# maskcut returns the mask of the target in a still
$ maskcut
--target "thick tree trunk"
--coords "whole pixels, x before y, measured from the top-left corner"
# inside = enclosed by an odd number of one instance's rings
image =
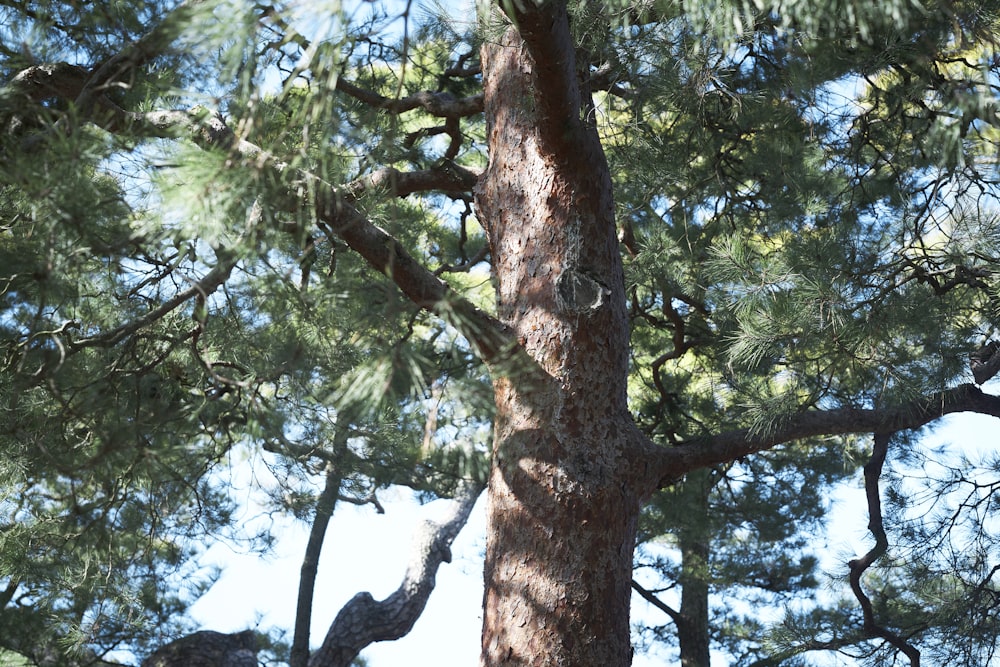
[[[578,79],[565,10],[556,4],[518,18],[518,32],[511,28],[500,40],[487,40],[482,53],[491,160],[477,188],[478,215],[487,229],[498,292],[498,314],[536,365],[532,368],[510,367],[495,382],[496,407],[494,458],[489,493],[482,665],[550,665],[612,667],[630,664],[629,607],[632,555],[641,492],[632,483],[640,457],[632,455],[635,430],[625,406],[628,335],[621,261],[616,237],[610,174]]]

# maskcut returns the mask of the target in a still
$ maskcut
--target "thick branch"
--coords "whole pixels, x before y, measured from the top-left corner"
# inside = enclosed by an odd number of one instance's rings
[[[851,587],[862,608],[864,621],[864,631],[867,636],[883,638],[906,655],[909,659],[911,667],[920,667],[920,652],[904,639],[876,622],[871,601],[862,589],[861,576],[875,561],[887,552],[888,542],[883,523],[880,499],[879,480],[888,449],[891,433],[875,433],[872,456],[864,468],[865,485],[869,517],[868,527],[875,539],[875,544],[864,556],[849,563]]]
[[[166,52],[168,48],[182,33],[191,24],[199,5],[204,5],[203,0],[185,0],[180,3],[155,26],[139,39],[103,63],[96,67],[82,92],[88,94],[95,90],[102,91],[124,79],[132,71]],[[76,100],[80,106],[84,106],[83,100]]]
[[[356,594],[340,611],[329,629],[322,645],[313,655],[309,662],[309,667],[348,667],[362,649],[374,642],[395,640],[409,632],[422,612],[435,585],[436,572],[440,565],[451,560],[450,546],[467,521],[482,487],[468,483],[456,498],[449,516],[440,522],[425,522],[415,538],[411,560],[400,587],[383,601],[375,601],[368,592]]]
[[[353,201],[366,192],[385,190],[396,196],[403,197],[416,192],[436,191],[469,193],[476,182],[480,173],[452,163],[448,163],[440,168],[413,172],[404,172],[392,167],[384,167],[344,185],[341,191],[346,199]]]
[[[390,278],[405,295],[417,306],[440,315],[466,337],[474,347],[479,357],[488,363],[504,362],[511,349],[511,338],[501,323],[454,292],[449,285],[414,259],[393,236],[369,221],[351,204],[338,196],[336,191],[318,192],[317,210],[321,221],[330,227],[353,250],[359,254],[374,268]]]
[[[303,171],[294,180],[311,185],[322,220],[354,250],[363,256],[372,266],[392,279],[413,302],[444,317],[470,340],[485,361],[495,360],[510,347],[510,340],[497,321],[455,294],[445,282],[417,262],[390,234],[372,224],[350,203],[362,190],[388,183],[397,195],[433,188],[451,192],[471,189],[476,175],[453,164],[441,169],[410,175],[386,169],[342,191]],[[92,112],[92,121],[112,132],[127,131],[156,135],[189,136],[203,147],[228,149],[256,168],[284,171],[288,166],[233,133],[218,114],[200,108],[191,112],[167,111],[141,114],[122,110],[100,93],[122,74],[156,56],[174,40],[200,0],[187,0],[138,42],[90,72],[83,68],[62,64],[32,67],[15,76],[9,87],[30,99],[53,97],[75,101],[83,113]],[[400,100],[391,100],[354,86],[345,80],[338,80],[337,89],[371,104],[396,113],[420,107],[432,114],[450,118],[480,112],[484,103],[481,95],[458,100],[446,93],[419,93]],[[94,106],[100,106],[100,114],[92,111]]]
[[[434,116],[449,118],[454,118],[474,115],[483,111],[484,98],[482,94],[459,98],[447,92],[420,91],[404,98],[390,98],[360,87],[342,78],[338,78],[335,86],[337,90],[371,106],[394,114],[398,114],[419,108]]]
[[[920,428],[948,414],[963,412],[971,412],[1000,417],[1000,398],[983,392],[973,384],[963,384],[957,387],[914,400],[898,406],[878,409],[863,409],[847,408],[832,410],[815,410],[791,415],[775,429],[761,432],[741,429],[689,441],[676,447],[656,447],[649,443],[646,447],[650,474],[657,477],[651,481],[663,486],[690,470],[729,461],[791,441],[817,436],[857,433],[890,432]]]
[[[319,219],[374,268],[390,278],[413,303],[444,318],[472,343],[480,357],[487,362],[503,361],[510,346],[510,337],[498,321],[454,292],[448,284],[418,262],[392,235],[369,221],[351,202],[355,195],[346,196],[336,188],[307,172],[298,171],[294,180],[311,186]],[[228,147],[253,167],[284,172],[288,167],[249,142],[237,139],[218,114],[211,114],[196,125],[196,140],[205,147]],[[396,182],[403,185],[400,193],[417,191],[418,187],[430,189],[436,186],[452,190],[467,187],[471,175],[468,171],[454,168],[442,168],[441,172],[425,171],[409,176],[397,174]],[[165,129],[162,115],[155,120]]]
[[[164,53],[190,23],[202,0],[185,0],[177,5],[164,19],[141,38],[104,62],[89,70],[81,66],[62,63],[44,63],[29,67],[15,75],[8,85],[8,90],[36,102],[49,98],[57,98],[69,101],[85,114],[97,115],[101,113],[115,114],[118,110],[116,106],[107,96],[108,91],[117,86],[125,87],[135,69]]]
[[[416,191],[441,190],[448,192],[468,191],[474,182],[477,174],[453,164],[446,164],[440,168],[407,174],[390,169],[381,170],[340,190],[307,172],[297,171],[290,180],[310,185],[320,220],[372,266],[393,280],[406,296],[419,306],[441,316],[464,335],[473,345],[481,358],[488,363],[504,361],[511,347],[511,338],[498,321],[455,293],[448,284],[413,258],[394,237],[368,220],[352,203],[364,190],[386,186],[399,197]],[[228,150],[240,158],[244,166],[283,173],[289,166],[255,145],[237,137],[218,113],[199,107],[186,111],[128,112],[115,107],[94,121],[109,131],[153,136],[188,137],[204,148]],[[17,85],[45,85],[47,89],[69,97],[85,85],[86,70],[59,68],[58,87],[48,83],[21,83]]]

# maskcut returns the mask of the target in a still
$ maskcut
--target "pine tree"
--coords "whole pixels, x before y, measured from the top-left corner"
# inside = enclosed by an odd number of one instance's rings
[[[843,621],[846,640],[917,661],[921,636],[870,585],[889,543],[878,500],[886,459],[907,434],[960,410],[1000,416],[1000,400],[967,381],[970,356],[994,335],[997,256],[994,7],[986,3],[703,3],[500,3],[478,7],[478,24],[417,19],[415,7],[338,10],[192,1],[173,3],[1,3],[0,198],[3,307],[3,487],[7,496],[0,545],[9,649],[31,657],[80,646],[88,656],[124,646],[141,652],[184,630],[182,610],[199,591],[187,571],[207,539],[231,526],[230,500],[218,478],[236,456],[260,456],[283,479],[274,506],[311,522],[318,543],[337,501],[365,502],[389,483],[467,499],[488,476],[489,515],[482,665],[625,665],[631,661],[628,610],[640,513],[658,492],[656,504],[706,504],[718,471],[763,470],[774,447],[793,467],[810,465],[818,437],[849,451],[849,433],[873,436],[865,476],[876,548],[850,565],[849,582],[863,617]],[[405,620],[385,629],[361,620],[374,601],[361,595],[307,661],[313,667],[350,662],[366,638],[384,639],[406,631],[462,517],[430,534],[413,578],[381,609],[406,608]],[[704,559],[706,536],[672,523],[685,552]],[[493,423],[488,472],[478,474],[485,425]],[[306,665],[309,636],[295,633],[291,660]],[[304,565],[299,620],[307,619],[312,575]],[[791,652],[844,645],[817,635]],[[682,570],[688,592],[704,584]],[[993,590],[980,566],[978,591]],[[991,616],[985,593],[976,607]]]

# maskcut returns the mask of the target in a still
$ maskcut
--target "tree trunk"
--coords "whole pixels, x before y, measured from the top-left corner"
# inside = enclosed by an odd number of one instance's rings
[[[477,187],[477,212],[488,233],[498,297],[498,313],[535,366],[500,369],[494,383],[497,408],[493,460],[489,491],[482,664],[614,667],[631,664],[629,609],[632,558],[641,491],[632,483],[638,476],[637,437],[626,406],[628,332],[621,261],[616,237],[610,173],[592,119],[587,93],[580,83],[565,10],[558,2],[517,15],[517,29],[486,41],[482,54],[491,162]]]
[[[681,667],[710,667],[709,602],[708,568],[710,555],[711,532],[710,528],[709,497],[711,489],[711,470],[701,469],[687,474],[684,483],[684,491],[679,499],[685,508],[690,508],[691,521],[679,528],[677,535],[682,560],[680,577],[681,593],[680,613],[676,624],[679,644]]]
[[[317,502],[306,549],[301,566],[292,644],[290,650],[289,667],[308,667],[310,654],[310,635],[315,587],[320,556],[328,527],[337,503],[343,479],[339,469],[332,464],[328,464],[324,488]],[[335,436],[335,451],[346,445],[347,429],[339,429]]]

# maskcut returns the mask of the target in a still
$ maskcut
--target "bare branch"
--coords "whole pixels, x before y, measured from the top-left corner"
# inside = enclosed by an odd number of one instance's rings
[[[644,599],[668,615],[675,624],[680,623],[682,619],[680,613],[662,601],[651,591],[643,587],[633,579],[630,586]]]
[[[386,599],[376,602],[368,591],[357,594],[342,608],[330,627],[322,645],[313,655],[309,662],[309,667],[348,667],[361,650],[372,643],[397,639],[408,633],[422,612],[435,585],[436,572],[440,565],[451,561],[450,547],[458,533],[465,524],[482,489],[480,485],[469,483],[459,492],[448,515],[440,522],[425,522],[415,539],[410,563],[400,587]]]
[[[379,500],[375,492],[373,491],[362,497],[353,496],[344,494],[338,496],[338,501],[359,506],[372,505],[377,514],[385,514],[385,509]]]

